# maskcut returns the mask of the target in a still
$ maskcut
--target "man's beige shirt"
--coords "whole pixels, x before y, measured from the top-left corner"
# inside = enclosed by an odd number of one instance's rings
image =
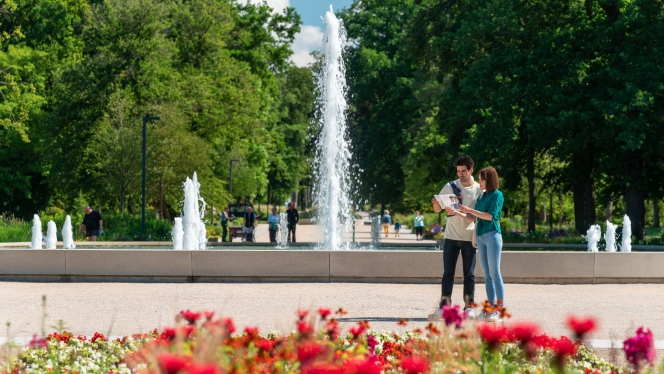
[[[467,230],[468,226],[472,224],[472,222],[458,216],[448,216],[444,235],[445,239],[468,241],[472,241],[472,234],[473,230]],[[462,204],[472,209],[474,209],[476,203],[482,192],[478,183],[473,180],[473,184],[468,187],[462,185],[458,178],[455,182],[457,187],[460,188],[462,195]],[[454,194],[453,190],[449,183],[446,183],[439,194]]]

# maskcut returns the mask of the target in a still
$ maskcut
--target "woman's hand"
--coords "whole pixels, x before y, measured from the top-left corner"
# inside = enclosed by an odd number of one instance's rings
[[[464,213],[468,213],[472,211],[472,209],[462,205],[463,204],[458,204],[458,207],[460,211]]]

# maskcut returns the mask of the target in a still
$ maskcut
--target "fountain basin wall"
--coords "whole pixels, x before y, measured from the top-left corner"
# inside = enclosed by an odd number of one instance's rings
[[[126,282],[375,282],[398,283],[439,283],[443,272],[443,251],[387,251],[383,250],[339,251],[309,250],[230,250],[208,251],[136,250],[37,250],[2,249],[0,253],[0,281],[44,281],[77,282],[93,281]],[[503,251],[501,272],[505,281],[511,283],[588,283],[664,283],[664,253],[641,252],[621,253],[558,252],[517,252]],[[483,282],[483,274],[478,262],[475,269],[476,281]],[[456,278],[460,283],[463,273],[460,258],[456,268]]]

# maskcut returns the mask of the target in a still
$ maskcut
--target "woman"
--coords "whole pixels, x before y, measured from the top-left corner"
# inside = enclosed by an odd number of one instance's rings
[[[277,241],[276,237],[279,228],[278,226],[280,221],[280,217],[277,213],[277,209],[273,207],[271,212],[273,213],[268,216],[267,222],[269,225],[269,234],[270,242],[272,243],[276,243]]]
[[[226,207],[225,207],[221,214],[222,237],[222,242],[227,242],[228,236],[228,222],[233,220],[234,218],[235,217],[229,214],[230,210],[228,206]]]
[[[244,216],[244,220],[243,229],[246,236],[246,242],[254,242],[254,235],[256,223],[257,215],[253,211],[252,207],[247,207]]]
[[[423,220],[423,216],[419,214],[421,213],[419,211],[415,211],[414,224],[415,231],[416,235],[416,240],[418,241],[422,240],[424,223]]]
[[[499,179],[496,170],[490,166],[479,171],[479,180],[480,188],[484,191],[477,201],[474,210],[459,204],[459,210],[477,217],[476,231],[478,242],[478,255],[484,274],[487,297],[493,306],[503,307],[504,299],[504,284],[500,272],[500,260],[503,241],[499,222],[504,201],[503,195],[499,190]],[[489,318],[494,319],[499,319],[501,314],[497,311],[493,311]]]
[[[388,237],[389,227],[392,224],[391,217],[388,210],[384,210],[384,213],[382,217],[382,224],[384,232],[386,238]]]

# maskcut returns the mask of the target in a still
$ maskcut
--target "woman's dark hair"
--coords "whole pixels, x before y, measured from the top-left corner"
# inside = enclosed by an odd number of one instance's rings
[[[479,179],[485,181],[486,192],[492,192],[498,189],[500,184],[497,172],[493,167],[487,167],[480,170],[479,175]]]
[[[474,162],[470,156],[466,155],[465,156],[461,156],[457,158],[454,162],[453,166],[455,167],[460,166],[466,166],[469,171],[474,167]]]

